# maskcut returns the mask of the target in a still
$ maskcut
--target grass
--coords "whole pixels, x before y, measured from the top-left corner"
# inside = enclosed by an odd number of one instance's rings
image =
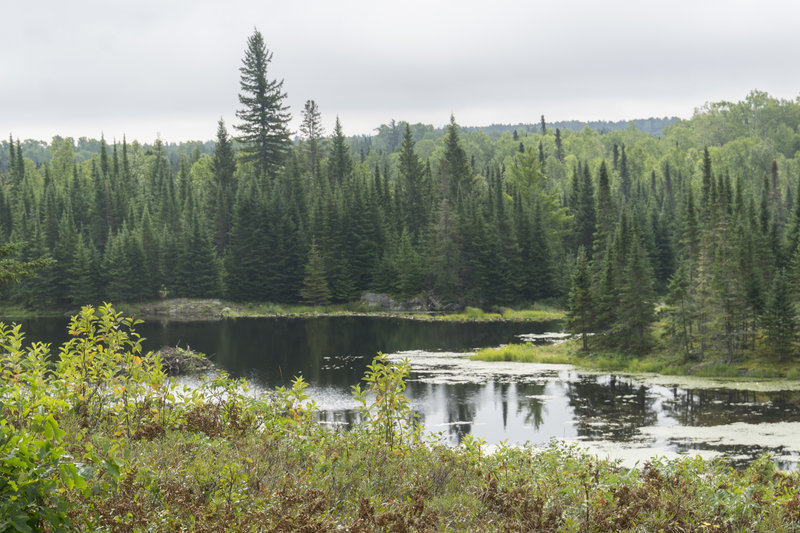
[[[618,352],[602,350],[582,351],[580,339],[572,339],[556,345],[510,344],[495,348],[488,348],[480,350],[471,356],[471,359],[486,361],[509,361],[543,363],[560,364],[570,364],[590,369],[604,371],[614,371],[635,373],[646,372],[662,372],[667,369],[672,359],[655,357],[636,358]]]
[[[608,372],[641,373],[656,373],[668,375],[691,375],[699,377],[728,378],[742,377],[771,379],[775,378],[800,379],[800,370],[795,361],[777,359],[763,349],[741,353],[733,362],[729,362],[726,354],[719,351],[708,350],[703,361],[685,360],[683,356],[674,352],[666,343],[655,341],[653,350],[647,354],[636,356],[602,346],[595,338],[590,338],[589,351],[583,351],[580,339],[572,339],[557,345],[511,344],[493,348],[482,349],[470,356],[473,360],[569,364],[593,370]],[[654,339],[664,339],[661,323],[654,326]]]
[[[421,320],[444,321],[500,321],[504,320],[523,321],[545,321],[562,320],[565,316],[564,310],[546,305],[538,304],[529,309],[518,310],[504,307],[493,311],[486,311],[473,307],[466,307],[462,313],[444,314],[377,310],[358,301],[346,303],[316,306],[297,304],[280,304],[268,302],[234,302],[214,300],[190,299],[180,299],[118,305],[127,314],[132,314],[146,318],[149,314],[179,316],[184,319],[193,319],[193,313],[199,313],[196,318],[207,319],[211,316],[218,318],[257,317],[306,317],[340,315],[344,316],[353,315],[384,316]]]
[[[551,321],[564,319],[566,315],[564,310],[555,307],[539,305],[529,309],[516,310],[511,308],[502,308],[496,311],[485,311],[481,309],[473,307],[466,307],[462,313],[452,313],[440,315],[432,314],[413,314],[412,317],[420,319],[454,321],[496,321],[509,320],[532,321]]]
[[[21,319],[41,317],[53,317],[64,316],[64,312],[56,310],[33,310],[17,304],[6,303],[0,306],[0,317],[7,317],[15,319]]]

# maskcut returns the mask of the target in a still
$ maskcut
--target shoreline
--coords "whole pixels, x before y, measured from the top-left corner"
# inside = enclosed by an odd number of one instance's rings
[[[464,322],[544,322],[562,320],[566,317],[566,311],[549,307],[519,310],[506,309],[502,312],[486,312],[479,309],[467,307],[464,312],[456,313],[416,310],[405,311],[373,309],[358,302],[318,307],[299,305],[282,305],[266,302],[240,303],[217,299],[200,299],[177,298],[165,300],[136,303],[115,303],[116,308],[127,314],[144,320],[215,321],[240,318],[307,318],[348,316],[357,317],[371,317],[423,321]],[[79,310],[41,310],[33,311],[12,306],[0,310],[0,321],[4,318],[16,319],[70,316]]]

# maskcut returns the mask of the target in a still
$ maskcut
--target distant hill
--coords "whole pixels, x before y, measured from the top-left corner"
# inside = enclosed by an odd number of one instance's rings
[[[579,131],[586,126],[601,133],[627,129],[632,124],[641,132],[657,137],[661,136],[664,128],[677,121],[679,117],[670,117],[656,118],[651,118],[612,122],[608,121],[574,121],[547,122],[546,127],[553,130],[557,129]],[[525,133],[541,133],[541,127],[539,123],[533,124],[520,123],[515,125],[507,124],[494,124],[489,126],[475,127],[462,127],[462,131],[481,131],[496,139],[504,133],[516,131],[520,134]]]

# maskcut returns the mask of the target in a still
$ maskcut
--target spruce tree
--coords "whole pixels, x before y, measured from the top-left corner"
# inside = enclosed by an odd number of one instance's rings
[[[450,123],[447,129],[445,140],[445,154],[440,169],[440,182],[443,189],[443,193],[453,204],[459,210],[471,193],[474,180],[474,175],[466,154],[459,140],[458,129],[454,116],[451,115]]]
[[[796,310],[788,282],[783,271],[779,270],[774,277],[768,297],[763,319],[764,323],[764,331],[767,343],[773,353],[782,360],[786,360],[797,353],[797,335]]]
[[[684,355],[684,362],[691,358],[693,346],[693,322],[695,318],[692,313],[689,277],[687,263],[682,261],[669,283],[667,301],[671,308],[668,313],[670,321],[670,329],[672,337],[680,350]]]
[[[558,161],[563,162],[564,158],[564,153],[562,140],[560,130],[559,128],[556,128],[555,138],[556,152],[556,157]]]
[[[596,219],[596,233],[593,239],[593,250],[592,257],[602,261],[602,256],[608,243],[614,232],[614,225],[617,218],[611,194],[611,189],[607,167],[604,159],[600,165],[598,172],[598,185]]]
[[[220,296],[220,272],[216,256],[210,239],[201,224],[196,210],[191,215],[191,219],[184,222],[185,229],[176,258],[174,287],[176,295],[195,298]]]
[[[246,301],[267,300],[266,289],[263,268],[267,252],[265,246],[263,216],[265,209],[259,188],[251,178],[239,186],[233,211],[232,228],[225,261],[225,284],[227,296],[233,300]]]
[[[415,243],[419,241],[422,231],[428,224],[427,218],[425,168],[420,159],[414,150],[414,142],[410,126],[406,123],[398,160],[398,192],[400,196],[400,205],[401,211],[404,215],[404,224],[412,236]]]
[[[331,186],[337,185],[340,186],[344,183],[348,183],[353,171],[353,162],[348,144],[343,132],[338,115],[335,124],[333,136],[331,140],[330,154],[328,160],[328,172],[329,182]]]
[[[631,193],[631,179],[628,167],[626,150],[624,144],[621,149],[620,161],[619,162],[620,187],[624,200],[629,200]]]
[[[575,269],[573,273],[572,282],[568,304],[569,309],[568,324],[570,330],[581,335],[583,351],[588,350],[588,334],[591,330],[594,312],[590,272],[584,247],[581,246],[578,250]]]
[[[711,161],[707,145],[703,151],[702,174],[702,178],[701,189],[702,193],[701,200],[701,207],[704,218],[706,216],[709,208],[711,193],[712,179],[713,181]]]
[[[213,205],[214,229],[214,243],[219,254],[223,253],[228,243],[232,224],[233,206],[236,195],[236,185],[234,179],[234,175],[236,168],[233,150],[224,122],[221,118],[218,123],[216,143],[214,149],[212,169],[214,174],[214,190],[212,199]]]
[[[588,165],[584,165],[581,179],[576,176],[578,181],[575,217],[574,219],[576,238],[576,244],[584,248],[590,259],[597,226],[596,221],[595,200],[594,189],[591,174]]]
[[[239,101],[242,107],[235,114],[241,122],[236,127],[240,134],[237,139],[242,145],[241,154],[243,162],[254,162],[256,174],[259,178],[274,177],[282,163],[290,145],[288,125],[291,117],[284,103],[283,80],[269,80],[267,70],[273,54],[266,48],[262,34],[256,28],[248,40],[241,70]]]
[[[641,243],[641,237],[637,226],[634,226],[624,268],[620,293],[619,315],[613,329],[617,337],[615,341],[624,348],[634,353],[643,353],[649,350],[651,343],[649,328],[654,318],[652,276],[649,263]]]
[[[321,117],[318,106],[314,100],[307,100],[304,107],[303,119],[299,129],[304,136],[308,147],[309,167],[313,182],[316,183],[320,178],[320,164],[322,157],[322,148],[321,144],[324,133],[324,129],[321,122]]]
[[[69,269],[68,286],[67,296],[70,302],[74,305],[79,305],[96,304],[98,299],[98,290],[96,272],[98,267],[95,263],[96,257],[86,244],[82,236],[78,239]]]
[[[331,295],[326,278],[325,265],[324,260],[316,246],[316,243],[312,243],[305,268],[305,274],[300,295],[304,302],[317,306],[326,305],[330,303]]]

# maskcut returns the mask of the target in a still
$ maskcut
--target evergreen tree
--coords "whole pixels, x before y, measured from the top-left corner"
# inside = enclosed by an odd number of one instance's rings
[[[77,242],[70,266],[68,281],[69,283],[67,295],[70,302],[74,305],[84,305],[97,303],[99,295],[98,281],[97,274],[98,266],[96,263],[97,257],[86,244],[82,235]]]
[[[320,179],[320,163],[322,158],[321,143],[324,133],[324,129],[321,122],[321,117],[318,106],[314,100],[307,100],[304,107],[303,120],[300,126],[300,131],[305,136],[308,148],[309,165],[312,179],[315,183]]]
[[[466,199],[470,196],[474,179],[474,175],[466,154],[459,140],[458,127],[452,114],[447,131],[445,141],[445,154],[440,169],[440,182],[443,189],[443,193],[458,209],[465,204]]]
[[[353,162],[347,142],[342,130],[341,124],[337,115],[333,136],[331,142],[330,155],[328,161],[328,175],[331,186],[338,185],[349,182],[353,169]]]
[[[641,237],[637,226],[634,226],[629,247],[627,253],[620,291],[620,299],[619,314],[613,329],[617,337],[616,341],[624,348],[634,353],[643,353],[650,349],[651,342],[649,328],[654,318],[652,275],[650,271],[650,266],[641,243]]]
[[[602,161],[598,171],[598,189],[596,219],[597,223],[596,229],[596,233],[593,240],[594,248],[592,256],[597,258],[602,262],[602,253],[609,240],[613,234],[615,222],[617,218],[611,194],[611,189],[608,172],[605,161]]]
[[[690,289],[690,283],[687,264],[682,261],[669,283],[667,301],[672,307],[669,312],[670,326],[672,337],[684,355],[684,360],[687,361],[691,358],[693,346],[692,326],[695,318],[692,313]]]
[[[711,161],[710,156],[708,151],[708,147],[705,146],[703,154],[702,179],[701,188],[702,192],[701,201],[701,206],[704,217],[706,215],[709,208],[711,193],[711,188],[713,180]]]
[[[404,223],[413,238],[414,242],[418,242],[422,232],[428,225],[427,217],[428,211],[426,203],[429,195],[425,178],[425,168],[414,150],[414,142],[410,126],[406,123],[398,160],[398,192],[400,196],[400,208],[404,216]]]
[[[621,152],[619,164],[620,182],[620,186],[624,201],[625,200],[629,200],[631,193],[631,179],[628,167],[626,150],[624,144],[621,148]]]
[[[578,250],[575,269],[573,273],[571,290],[569,296],[568,306],[569,310],[568,323],[570,330],[581,335],[583,351],[588,350],[588,333],[591,331],[594,313],[591,280],[585,249],[581,246]]]
[[[194,211],[191,215],[190,220],[185,221],[185,230],[176,256],[174,290],[176,295],[194,298],[219,296],[220,290],[220,272],[213,246],[199,219],[198,213]]]
[[[225,263],[225,283],[227,296],[233,300],[244,301],[267,300],[266,285],[263,274],[263,266],[267,252],[265,248],[263,217],[265,211],[261,196],[260,190],[251,178],[239,186],[233,211],[232,228]]]
[[[424,269],[423,260],[415,248],[409,233],[404,232],[401,236],[396,262],[399,295],[402,297],[411,297],[421,292],[423,284]]]
[[[330,304],[331,295],[326,278],[325,265],[324,260],[316,246],[316,243],[312,243],[308,257],[308,261],[305,268],[305,274],[300,295],[304,302],[317,306]]]
[[[241,121],[237,128],[241,134],[237,139],[242,145],[241,152],[242,160],[254,163],[257,176],[262,179],[275,176],[277,170],[283,162],[290,143],[288,124],[291,117],[284,103],[283,81],[269,80],[267,72],[268,66],[272,59],[272,53],[266,48],[262,34],[256,29],[248,39],[241,71],[239,100],[241,107],[236,113],[237,118]]]
[[[597,228],[596,221],[595,201],[594,190],[592,179],[588,165],[583,165],[582,179],[578,180],[577,194],[577,198],[574,221],[577,246],[585,248],[590,259],[593,247],[594,237]]]
[[[796,310],[784,272],[780,269],[774,277],[768,297],[764,315],[764,329],[767,343],[775,355],[784,360],[788,359],[797,353],[796,343],[797,337]]]
[[[221,118],[218,123],[216,143],[214,148],[213,163],[214,183],[213,204],[214,228],[214,243],[219,254],[223,253],[228,243],[232,224],[233,206],[236,195],[236,189],[234,175],[236,169],[233,150],[224,122]]]
[[[564,160],[564,153],[560,129],[556,128],[555,138],[556,154],[556,159],[561,162],[565,161]]]

